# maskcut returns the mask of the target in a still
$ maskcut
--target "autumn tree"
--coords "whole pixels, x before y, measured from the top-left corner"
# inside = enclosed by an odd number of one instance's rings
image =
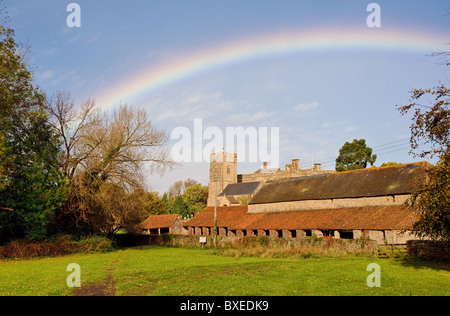
[[[368,147],[366,143],[365,139],[354,139],[351,143],[347,142],[343,145],[339,151],[339,155],[336,159],[336,171],[345,171],[366,168],[368,163],[372,165],[375,163],[377,156],[372,154],[372,148]]]
[[[75,228],[82,227],[93,231],[106,230],[95,224],[100,222],[97,218],[103,218],[115,222],[109,226],[117,230],[119,226],[126,226],[125,222],[137,222],[140,216],[129,217],[129,215],[139,213],[130,208],[128,214],[125,207],[118,217],[113,209],[115,206],[108,200],[113,192],[124,197],[131,197],[134,191],[144,189],[146,172],[163,172],[174,165],[167,153],[165,146],[169,135],[163,130],[157,129],[151,122],[146,111],[142,109],[134,109],[126,105],[122,105],[110,113],[97,108],[93,100],[85,100],[78,108],[68,92],[60,92],[54,98],[49,100],[48,104],[53,120],[53,125],[58,131],[63,142],[60,158],[60,165],[68,180],[70,191],[68,201],[60,211],[57,220],[63,226]],[[145,203],[141,203],[140,208],[145,209]],[[117,205],[121,205],[120,200]]]
[[[192,185],[187,188],[183,194],[183,199],[188,206],[191,214],[195,212],[199,212],[203,210],[207,205],[208,193],[208,187],[200,184],[195,184],[197,185]]]
[[[411,149],[410,153],[417,157],[427,158],[438,157],[436,165],[427,171],[427,181],[419,186],[405,204],[419,215],[419,220],[413,225],[412,230],[421,237],[427,236],[433,239],[450,239],[450,114],[450,90],[441,83],[435,87],[427,89],[415,89],[411,91],[411,103],[397,108],[403,116],[412,113],[411,135],[410,139]]]
[[[167,196],[169,203],[173,203],[177,197],[183,195],[186,189],[198,183],[195,179],[188,178],[184,180],[179,180],[173,183],[169,188],[167,192]]]

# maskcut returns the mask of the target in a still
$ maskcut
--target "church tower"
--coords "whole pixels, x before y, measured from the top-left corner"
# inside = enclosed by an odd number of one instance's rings
[[[211,154],[210,159],[210,177],[209,181],[208,192],[209,192],[207,206],[214,206],[216,194],[219,195],[225,188],[228,184],[232,184],[237,183],[237,153],[228,153],[223,152]]]

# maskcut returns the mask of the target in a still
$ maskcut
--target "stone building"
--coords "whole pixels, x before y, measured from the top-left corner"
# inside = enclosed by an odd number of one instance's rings
[[[430,165],[424,162],[383,167],[364,169],[343,172],[312,172],[306,175],[287,177],[291,169],[273,172],[279,174],[279,178],[250,178],[261,180],[257,182],[229,183],[219,195],[220,205],[232,205],[218,207],[217,215],[218,235],[243,236],[301,237],[310,236],[353,239],[368,238],[376,240],[380,243],[403,244],[414,237],[407,231],[417,219],[417,215],[402,205],[417,186],[425,180],[426,170]],[[214,207],[210,206],[183,224],[190,235],[212,235],[214,222]],[[239,203],[235,197],[250,195],[248,203]],[[301,173],[293,162],[294,173]],[[230,204],[224,204],[227,199]]]
[[[137,226],[141,229],[143,235],[151,235],[174,234],[180,234],[184,235],[187,234],[187,230],[183,226],[183,222],[181,216],[177,214],[169,214],[165,215],[152,215]]]
[[[223,153],[219,153],[211,154],[210,159],[210,166],[209,193],[207,205],[214,206],[216,202],[215,197],[218,196],[217,205],[219,206],[245,204],[251,199],[264,182],[274,180],[323,174],[334,172],[330,170],[322,170],[320,164],[316,164],[310,169],[300,169],[299,164],[299,159],[292,159],[292,164],[286,164],[286,169],[282,170],[279,168],[268,168],[267,162],[263,162],[263,168],[256,171],[250,174],[237,174],[237,154]],[[254,186],[249,186],[248,183],[254,184]]]

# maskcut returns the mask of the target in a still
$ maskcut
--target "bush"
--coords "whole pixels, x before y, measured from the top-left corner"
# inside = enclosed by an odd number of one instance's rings
[[[79,240],[73,240],[72,236],[64,235],[66,236],[59,236],[47,241],[37,242],[25,240],[14,240],[4,246],[0,247],[0,259],[5,258],[22,258],[46,256],[57,256],[78,253],[101,252],[105,252],[113,250],[113,243],[107,238],[98,236],[83,238]]]
[[[105,237],[98,236],[94,236],[92,237],[86,238],[79,241],[78,244],[80,248],[80,252],[86,253],[91,252],[107,252],[112,250],[113,248],[113,244],[111,240]]]

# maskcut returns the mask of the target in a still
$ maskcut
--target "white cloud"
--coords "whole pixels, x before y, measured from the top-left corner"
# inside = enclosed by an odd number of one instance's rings
[[[319,103],[316,101],[308,103],[303,103],[299,104],[294,107],[294,110],[298,112],[309,112],[313,110],[318,108],[319,107]]]
[[[53,78],[54,74],[55,73],[51,70],[47,70],[38,75],[39,80],[47,80]]]

